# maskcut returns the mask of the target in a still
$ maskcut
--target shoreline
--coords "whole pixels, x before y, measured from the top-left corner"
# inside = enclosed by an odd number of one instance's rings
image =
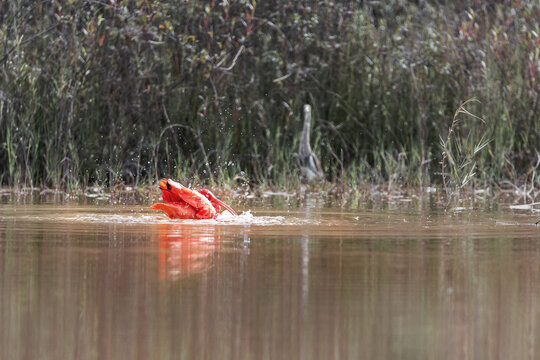
[[[407,203],[414,202],[423,203],[427,201],[433,206],[446,210],[453,208],[459,208],[464,204],[512,204],[516,209],[540,211],[540,189],[532,188],[526,184],[509,186],[496,188],[492,187],[479,187],[472,189],[452,191],[448,190],[449,198],[442,187],[427,186],[423,187],[413,187],[384,184],[365,185],[360,187],[352,187],[345,184],[327,183],[312,185],[299,185],[293,188],[289,187],[273,187],[265,185],[250,186],[246,184],[240,185],[234,184],[191,186],[196,189],[208,188],[220,198],[239,204],[262,201],[279,198],[298,203],[310,198],[326,203],[338,203],[343,205],[353,202],[391,203],[396,202]],[[74,201],[97,201],[112,204],[143,204],[161,201],[161,196],[157,186],[145,184],[137,186],[119,185],[111,187],[95,186],[68,190],[40,187],[0,187],[0,203],[5,203],[6,198],[16,202],[33,202],[52,201],[60,203]]]

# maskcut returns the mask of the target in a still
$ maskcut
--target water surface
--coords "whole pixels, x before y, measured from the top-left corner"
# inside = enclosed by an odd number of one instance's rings
[[[253,208],[239,218],[198,221],[169,220],[143,206],[28,205],[0,204],[0,359],[395,359],[481,359],[504,358],[534,359],[540,357],[540,231],[533,215],[505,209],[496,213],[473,210],[445,213],[439,210],[406,207],[387,210],[327,208]]]

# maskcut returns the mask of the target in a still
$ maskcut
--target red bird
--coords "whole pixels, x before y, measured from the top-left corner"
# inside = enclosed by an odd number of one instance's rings
[[[206,189],[197,190],[192,190],[185,187],[179,183],[169,179],[164,179],[159,182],[159,186],[162,192],[162,198],[167,203],[157,203],[151,206],[152,209],[164,211],[169,218],[176,219],[213,219],[218,216],[222,207],[229,211],[233,215],[237,215],[233,209],[215,197],[212,192]]]

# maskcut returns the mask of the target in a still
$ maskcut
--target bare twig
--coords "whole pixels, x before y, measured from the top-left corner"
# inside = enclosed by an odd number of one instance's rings
[[[51,26],[36,34],[24,40],[10,48],[0,60],[0,64],[1,64],[7,60],[9,56],[16,48],[34,40],[35,39],[47,33],[53,29],[59,26],[61,23],[55,23],[57,24]]]
[[[215,181],[212,170],[211,170],[207,153],[202,142],[200,134],[193,128],[189,126],[181,124],[171,124],[162,129],[160,134],[154,155],[156,160],[155,161],[156,167],[155,172],[156,170],[156,179],[157,177],[157,169],[159,150],[161,139],[165,132],[174,128],[177,127],[183,128],[191,131],[196,139],[204,158],[204,164],[209,174],[209,175],[213,182]],[[165,106],[163,104],[163,110],[167,120],[170,124],[170,119],[168,117]]]
[[[289,73],[285,75],[280,77],[273,80],[273,82],[277,83],[286,79],[292,75],[292,71],[291,73]]]
[[[225,68],[218,67],[220,66],[218,65],[222,63],[220,62],[215,68],[223,71],[228,71],[232,70],[236,63],[241,53],[245,50],[245,46],[243,45],[242,45],[233,59],[231,64],[229,67]]]

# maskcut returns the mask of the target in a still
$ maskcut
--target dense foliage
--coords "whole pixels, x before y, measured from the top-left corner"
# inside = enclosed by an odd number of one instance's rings
[[[540,5],[535,1],[383,1],[379,2],[317,1],[93,1],[40,1],[14,0],[0,2],[0,183],[7,185],[83,186],[89,183],[105,184],[152,182],[158,177],[197,178],[203,181],[220,181],[240,177],[259,183],[286,186],[297,179],[295,155],[301,129],[302,105],[309,102],[314,108],[312,144],[330,181],[345,181],[354,186],[371,182],[388,182],[416,186],[441,181],[441,138],[446,138],[455,109],[468,98],[478,98],[467,109],[486,120],[464,119],[455,130],[461,137],[456,147],[474,146],[482,137],[489,141],[482,151],[474,152],[477,171],[473,182],[496,186],[503,180],[534,182],[540,141],[540,109],[538,98],[540,87]]]

